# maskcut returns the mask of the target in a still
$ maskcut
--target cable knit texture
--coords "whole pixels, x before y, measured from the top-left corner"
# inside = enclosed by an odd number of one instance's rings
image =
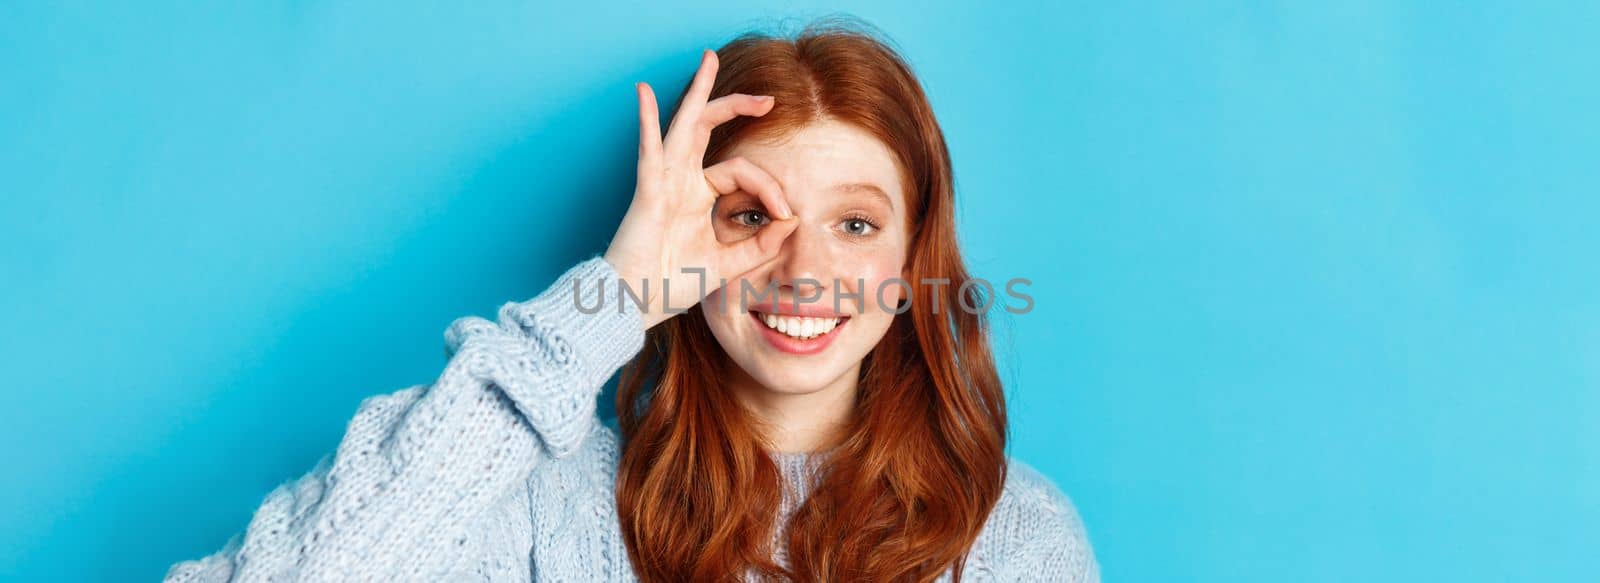
[[[451,359],[435,382],[364,399],[335,451],[319,461],[309,473],[270,492],[245,528],[212,555],[172,565],[164,580],[171,582],[276,581],[636,581],[620,531],[613,495],[620,443],[616,430],[597,419],[596,402],[604,382],[641,349],[644,337],[636,304],[616,301],[616,273],[601,257],[593,257],[568,270],[552,287],[528,301],[505,303],[494,322],[473,315],[455,320],[444,335]],[[1082,524],[1071,502],[1048,478],[1013,458],[1003,494],[970,552],[964,581],[1098,581],[1099,573]],[[773,454],[787,485],[778,513],[789,517],[813,485],[820,454],[778,453]],[[573,299],[581,288],[584,306],[594,306],[597,285],[606,299],[601,310],[586,314]]]

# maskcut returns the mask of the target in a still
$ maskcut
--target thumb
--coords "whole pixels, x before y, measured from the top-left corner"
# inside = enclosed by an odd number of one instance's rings
[[[772,221],[759,231],[755,236],[724,246],[719,252],[720,273],[725,274],[726,279],[733,280],[758,267],[777,256],[784,242],[799,226],[799,220],[794,218]]]

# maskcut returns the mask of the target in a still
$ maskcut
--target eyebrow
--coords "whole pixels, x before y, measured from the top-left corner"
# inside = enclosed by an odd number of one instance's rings
[[[847,193],[864,192],[872,195],[882,200],[883,203],[890,208],[894,208],[891,197],[880,187],[873,183],[859,182],[843,183],[836,185],[833,189],[839,192]]]

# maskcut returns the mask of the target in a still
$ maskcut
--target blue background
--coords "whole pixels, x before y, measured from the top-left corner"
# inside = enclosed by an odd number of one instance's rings
[[[1014,453],[1051,475],[1079,504],[1108,581],[1600,580],[1600,241],[1600,44],[1595,3],[1149,2],[979,8],[872,1],[850,8],[894,36],[923,77],[953,147],[966,248],[979,276],[1032,278],[1037,310],[998,323],[1014,418]],[[0,11],[0,284],[5,402],[0,407],[0,573],[14,579],[156,579],[172,562],[209,553],[244,526],[264,494],[332,450],[361,397],[432,380],[444,363],[442,332],[452,319],[533,295],[571,263],[603,249],[631,193],[635,127],[632,81],[647,80],[676,96],[702,50],[748,28],[845,7],[775,2],[698,2],[691,8],[488,2],[448,8],[393,2],[279,2],[225,7],[8,5]]]

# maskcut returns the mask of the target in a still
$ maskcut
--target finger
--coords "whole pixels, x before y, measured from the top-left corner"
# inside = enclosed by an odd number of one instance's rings
[[[762,116],[769,112],[774,104],[774,97],[766,95],[759,96],[737,93],[733,93],[718,98],[709,102],[703,110],[700,116],[700,123],[703,130],[707,132],[719,125],[741,115],[750,116]]]
[[[715,191],[721,196],[742,190],[756,195],[771,215],[781,220],[791,219],[793,215],[779,184],[771,175],[743,157],[734,157],[719,163],[705,169],[705,177]]]
[[[763,116],[771,111],[775,102],[773,96],[758,96],[736,93],[723,96],[709,102],[701,113],[691,146],[690,155],[696,158],[703,158],[712,130],[718,126],[740,116]]]
[[[724,246],[718,253],[719,274],[729,274],[726,279],[730,281],[737,280],[746,273],[759,267],[778,256],[784,242],[799,226],[799,221],[784,220],[769,223],[761,228],[756,235]]]
[[[661,140],[659,110],[653,90],[647,83],[636,83],[639,102],[640,130],[639,162],[640,170],[647,170],[647,164],[659,164],[662,154],[663,145]]]
[[[688,143],[684,130],[693,128],[693,121],[698,119],[708,100],[720,62],[714,52],[708,49],[703,53],[700,65],[669,126],[665,140],[668,153],[687,154],[681,148]]]

